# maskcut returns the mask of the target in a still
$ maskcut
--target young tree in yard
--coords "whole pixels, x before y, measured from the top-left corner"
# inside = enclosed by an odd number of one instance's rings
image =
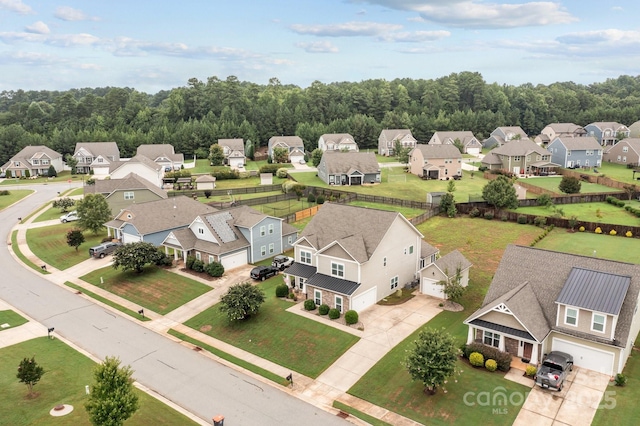
[[[211,144],[209,156],[210,164],[213,166],[219,166],[223,165],[224,159],[224,151],[222,147],[218,144]]]
[[[457,210],[455,204],[455,199],[453,193],[449,192],[443,194],[441,198],[440,205],[439,204],[440,213],[445,213],[450,219],[456,216]]]
[[[456,273],[454,276],[444,280],[439,281],[438,284],[443,286],[443,292],[447,299],[448,300],[455,303],[458,303],[463,293],[465,288],[461,284],[462,275],[460,265],[456,269]],[[449,272],[445,269],[444,274],[449,277]]]
[[[572,194],[579,193],[581,188],[581,182],[577,178],[569,176],[563,176],[558,188],[564,193],[568,194]]]
[[[404,147],[400,141],[395,139],[394,144],[394,152],[396,157],[400,163],[404,164],[408,164],[409,160],[409,153],[411,149],[407,147]]]
[[[134,371],[128,366],[120,367],[120,360],[115,357],[106,357],[103,363],[98,365],[94,371],[94,382],[89,395],[88,400],[85,404],[85,408],[93,425],[98,426],[120,426],[137,411],[139,404],[138,397],[134,391],[132,375]]]
[[[252,142],[249,138],[245,144],[245,153],[246,157],[252,160],[254,160],[255,152],[255,147],[253,142]]]
[[[261,305],[265,300],[264,292],[260,288],[250,283],[246,282],[231,286],[227,292],[220,298],[220,308],[222,312],[226,312],[229,321],[243,320],[257,313]]]
[[[500,175],[495,179],[488,183],[483,187],[482,196],[485,201],[499,210],[505,208],[517,208],[518,202],[516,191],[511,181],[505,175]]]
[[[79,246],[85,242],[85,238],[83,232],[79,229],[75,228],[68,231],[66,235],[66,239],[67,243],[70,247],[74,247],[78,251]]]
[[[34,357],[30,358],[25,358],[19,363],[17,377],[21,383],[25,383],[28,388],[28,395],[31,396],[33,395],[33,386],[38,383],[44,374],[45,373],[44,368],[37,364]]]
[[[273,150],[273,155],[272,159],[273,163],[284,163],[288,162],[288,150],[285,148],[279,147],[275,147]]]
[[[441,330],[433,329],[425,329],[419,333],[418,339],[414,341],[414,347],[408,351],[408,355],[403,364],[407,369],[413,381],[421,381],[425,387],[424,392],[432,395],[436,393],[438,387],[443,386],[450,377],[456,373],[456,365],[458,354],[458,350],[454,338]]]
[[[637,191],[638,190],[636,186],[636,185],[631,184],[633,185],[624,185],[623,188],[627,196],[629,201],[632,200],[633,197]]]
[[[68,154],[65,157],[65,162],[68,167],[71,168],[71,174],[74,175],[77,173],[77,169],[78,159],[73,156],[74,155]]]
[[[63,212],[67,212],[69,208],[73,207],[75,205],[75,201],[72,199],[68,197],[64,197],[56,200],[53,202],[52,207],[57,208],[58,208]]]
[[[126,244],[118,248],[113,255],[113,268],[117,269],[121,269],[124,271],[133,270],[138,273],[143,272],[145,266],[149,264],[154,264],[163,254],[151,243],[141,241],[133,243]]]
[[[50,177],[57,177],[57,172],[53,165],[50,165],[47,172],[47,176]]]
[[[316,167],[319,165],[322,158],[323,152],[320,148],[317,148],[312,151],[311,156],[311,161],[313,166]]]
[[[111,208],[109,206],[105,198],[102,194],[86,194],[82,200],[78,201],[76,209],[78,216],[78,224],[81,228],[91,230],[96,236],[104,226],[104,224],[112,218]]]

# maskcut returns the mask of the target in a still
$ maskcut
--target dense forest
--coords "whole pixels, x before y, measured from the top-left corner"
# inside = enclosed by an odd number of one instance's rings
[[[143,93],[131,88],[112,87],[73,89],[66,91],[4,91],[0,93],[0,165],[26,145],[46,145],[64,154],[72,153],[77,141],[117,141],[123,157],[131,156],[139,144],[168,143],[187,156],[205,154],[210,146],[220,138],[243,138],[263,147],[273,135],[299,135],[309,152],[316,147],[319,136],[324,133],[351,133],[362,149],[375,148],[380,131],[385,128],[410,128],[419,142],[426,143],[435,131],[454,130],[470,130],[482,141],[497,127],[519,125],[532,137],[548,124],[554,122],[573,122],[582,126],[595,121],[615,121],[628,125],[640,119],[640,76],[625,76],[589,85],[566,82],[543,85],[524,84],[519,86],[487,84],[480,73],[462,72],[431,80],[398,79],[324,84],[316,80],[307,88],[283,84],[273,77],[266,86],[240,81],[233,75],[223,80],[213,76],[204,81],[190,79],[185,86],[152,94]]]

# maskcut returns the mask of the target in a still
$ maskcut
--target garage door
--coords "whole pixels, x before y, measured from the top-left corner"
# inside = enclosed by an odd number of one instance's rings
[[[376,303],[377,289],[374,287],[359,295],[353,298],[353,303],[352,309],[360,312],[370,306]]]
[[[478,155],[480,153],[480,149],[478,148],[468,148],[467,150],[467,154],[474,155]]]
[[[443,290],[443,286],[438,284],[437,285],[438,281],[429,279],[424,277],[421,288],[421,293],[439,298],[444,298]]]
[[[612,376],[613,372],[614,353],[603,351],[557,338],[553,338],[552,345],[552,350],[566,352],[574,357],[574,364],[577,366]]]
[[[247,264],[247,255],[246,251],[240,252],[225,256],[221,258],[221,264],[225,267],[225,271],[233,269]]]
[[[124,244],[132,243],[141,241],[141,237],[137,235],[127,234],[128,233],[123,233],[122,236],[122,240]]]

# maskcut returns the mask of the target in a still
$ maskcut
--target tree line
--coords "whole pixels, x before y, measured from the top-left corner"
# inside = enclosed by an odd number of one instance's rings
[[[588,85],[565,82],[542,85],[523,84],[518,86],[489,83],[478,72],[461,72],[435,79],[376,79],[357,82],[338,82],[327,84],[315,81],[305,88],[294,85],[284,85],[275,77],[265,85],[242,81],[232,75],[223,80],[213,76],[204,81],[193,78],[184,86],[149,94],[126,87],[83,88],[64,91],[41,91],[7,90],[0,92],[0,165],[26,145],[46,145],[64,155],[73,153],[76,141],[116,141],[123,157],[131,156],[141,143],[170,143],[181,153],[206,157],[212,144],[221,138],[241,138],[252,141],[255,147],[265,147],[270,137],[277,135],[299,135],[310,153],[316,147],[319,136],[325,133],[351,133],[362,149],[375,149],[380,131],[386,128],[410,128],[419,142],[426,143],[435,131],[470,130],[482,141],[498,126],[520,126],[530,135],[535,136],[548,124],[554,122],[573,122],[582,126],[595,121],[615,121],[629,125],[640,118],[640,76],[624,76]]]

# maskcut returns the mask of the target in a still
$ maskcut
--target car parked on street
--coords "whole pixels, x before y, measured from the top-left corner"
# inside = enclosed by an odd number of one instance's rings
[[[62,223],[66,223],[71,221],[75,221],[79,219],[79,218],[76,211],[72,211],[60,216],[60,220]]]
[[[278,269],[272,266],[258,266],[253,268],[250,273],[250,277],[255,280],[259,280],[263,281],[268,278],[269,278],[278,274]]]
[[[275,256],[272,262],[272,266],[282,271],[290,266],[294,263],[294,259],[290,257],[283,255],[279,255]]]
[[[543,361],[535,377],[536,384],[544,388],[553,388],[561,392],[565,380],[573,367],[573,356],[563,352],[557,351],[552,351],[544,357]]]
[[[96,246],[89,248],[89,253],[90,257],[99,258],[103,258],[107,255],[112,253],[123,244],[119,242],[106,242]]]

